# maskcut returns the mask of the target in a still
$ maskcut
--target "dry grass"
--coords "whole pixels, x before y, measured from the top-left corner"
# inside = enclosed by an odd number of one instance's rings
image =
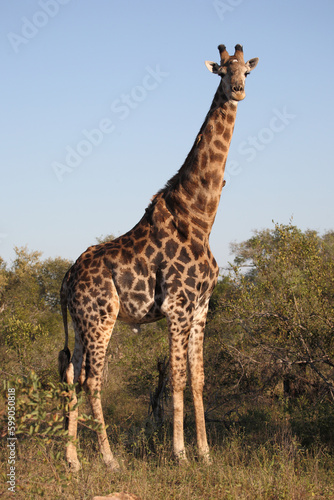
[[[199,499],[203,500],[218,499],[327,499],[334,498],[334,459],[321,448],[314,454],[301,449],[291,436],[284,436],[280,443],[276,441],[268,441],[262,444],[251,444],[250,439],[233,432],[226,437],[222,445],[212,450],[212,464],[208,465],[198,462],[191,447],[189,465],[179,466],[171,460],[171,451],[167,437],[155,440],[155,452],[152,452],[152,443],[145,442],[143,433],[141,443],[137,443],[133,454],[121,436],[115,450],[123,466],[121,473],[113,474],[107,470],[98,455],[93,435],[87,431],[81,442],[83,468],[78,474],[70,474],[63,459],[62,443],[51,442],[46,446],[35,439],[27,439],[20,443],[18,450],[16,498],[24,500],[40,498],[65,499],[89,499],[98,494],[105,495],[114,491],[128,491],[136,494],[143,500]],[[5,480],[6,468],[6,448],[2,447],[1,474]],[[7,493],[4,482],[0,492],[1,498],[13,498],[14,495]]]

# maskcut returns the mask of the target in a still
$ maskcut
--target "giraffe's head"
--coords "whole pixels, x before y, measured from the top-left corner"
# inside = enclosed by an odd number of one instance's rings
[[[219,45],[218,48],[221,60],[220,64],[210,61],[206,61],[205,63],[208,69],[213,73],[218,74],[221,78],[222,85],[227,98],[232,100],[239,101],[245,98],[245,89],[244,91],[246,77],[256,66],[258,62],[258,58],[253,58],[244,63],[243,48],[240,44],[235,46],[235,52],[233,56],[230,56],[227,51],[225,45]]]

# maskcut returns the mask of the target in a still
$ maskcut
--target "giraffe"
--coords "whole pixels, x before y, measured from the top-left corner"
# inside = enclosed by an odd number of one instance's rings
[[[206,461],[210,460],[206,433],[203,400],[204,373],[203,362],[203,339],[209,300],[218,278],[218,266],[209,248],[209,237],[217,210],[224,182],[224,170],[235,122],[238,102],[245,97],[245,78],[258,62],[258,57],[244,62],[243,47],[237,44],[233,56],[228,55],[225,45],[219,45],[220,63],[205,61],[207,68],[220,77],[219,85],[208,113],[185,161],[179,170],[152,199],[140,221],[128,232],[112,241],[89,247],[77,260],[65,275],[61,289],[61,303],[65,334],[65,347],[59,354],[59,369],[62,380],[83,387],[88,395],[94,417],[101,425],[98,435],[99,446],[105,464],[115,471],[119,466],[111,451],[106,431],[100,397],[102,373],[106,351],[116,319],[132,324],[142,324],[156,321],[163,317],[167,317],[170,357],[170,375],[173,411],[173,454],[180,461],[187,461],[184,442],[183,423],[184,406],[183,395],[186,383],[188,362],[195,415],[198,453]],[[68,417],[68,431],[71,438],[66,451],[67,461],[74,472],[80,468],[75,443],[78,413],[76,393],[69,387],[71,402]],[[71,316],[75,334],[75,345],[72,357],[68,348],[67,308]]]

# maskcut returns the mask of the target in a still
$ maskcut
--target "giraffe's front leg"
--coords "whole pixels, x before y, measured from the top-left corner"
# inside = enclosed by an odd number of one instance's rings
[[[184,414],[183,410],[184,404],[183,399],[184,393],[183,395],[184,390],[173,386],[172,389],[173,411],[173,452],[176,459],[181,462],[186,462],[187,459],[184,442],[184,431],[183,424]]]
[[[203,400],[204,373],[203,358],[203,350],[204,330],[208,306],[208,303],[195,313],[194,320],[190,331],[188,355],[189,365],[191,380],[191,387],[192,391],[195,414],[197,438],[198,450],[200,457],[207,462],[210,462],[209,449],[207,441]]]
[[[187,347],[189,334],[189,330],[179,332],[179,326],[174,328],[172,323],[169,328],[170,334],[170,371],[172,392],[173,412],[173,451],[175,458],[181,462],[186,462],[187,460],[184,442],[184,429],[183,425],[184,419],[184,390],[186,385],[187,371]]]

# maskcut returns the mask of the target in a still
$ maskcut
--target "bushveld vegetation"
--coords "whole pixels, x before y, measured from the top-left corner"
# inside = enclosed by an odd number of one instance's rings
[[[171,413],[168,389],[168,338],[165,320],[136,330],[117,322],[108,350],[103,395],[104,413],[112,446],[123,467],[120,473],[112,475],[104,466],[98,454],[95,423],[90,414],[85,395],[81,393],[79,445],[82,470],[76,475],[68,471],[64,458],[66,435],[63,426],[64,386],[60,385],[57,369],[57,355],[63,344],[63,330],[59,304],[59,287],[70,262],[62,258],[42,260],[40,253],[17,248],[15,261],[9,267],[0,257],[0,349],[2,378],[4,383],[1,405],[1,498],[9,498],[15,495],[7,489],[8,471],[8,387],[15,388],[16,461],[15,498],[84,499],[117,491],[130,491],[143,499],[281,499],[334,498],[334,340],[334,231],[321,236],[314,231],[303,232],[293,225],[276,225],[272,229],[256,231],[251,239],[233,246],[234,262],[224,271],[211,299],[205,338],[205,403],[208,434],[212,452],[212,464],[206,465],[198,461],[196,454],[194,420],[190,392],[186,390],[185,434],[191,462],[179,468],[173,461],[171,443]]]

